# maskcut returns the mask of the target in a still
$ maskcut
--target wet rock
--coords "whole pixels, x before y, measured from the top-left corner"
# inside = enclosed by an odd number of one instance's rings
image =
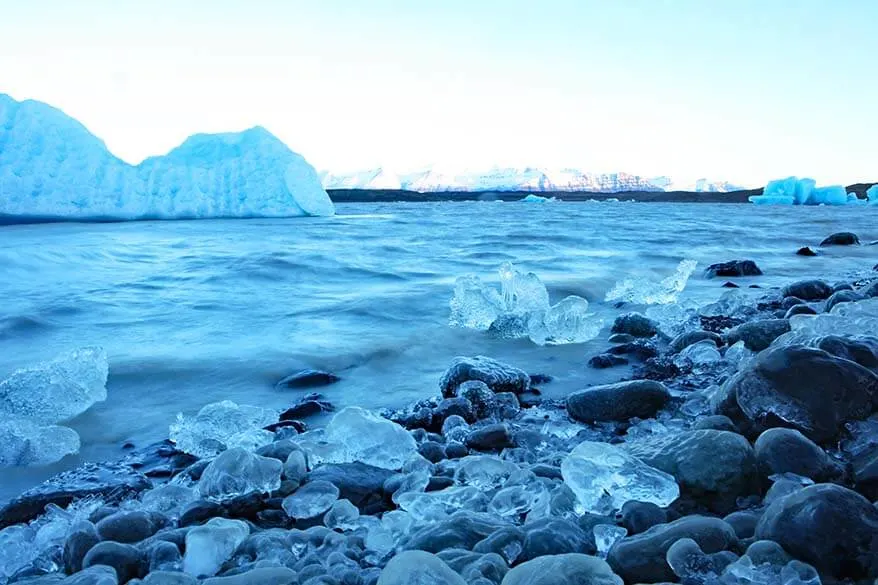
[[[320,370],[305,369],[284,378],[277,383],[275,388],[282,389],[296,389],[316,387],[330,385],[340,381],[341,378],[332,373]]]
[[[593,539],[578,526],[568,520],[560,518],[544,518],[524,525],[525,537],[519,562],[526,561],[546,555],[570,553],[594,554],[596,550]]]
[[[141,511],[120,511],[101,520],[95,525],[101,540],[110,540],[127,544],[137,543],[150,537],[167,524],[168,519],[158,514]]]
[[[54,504],[65,509],[73,500],[89,496],[100,496],[108,503],[118,502],[151,487],[152,483],[147,477],[125,465],[117,463],[90,463],[76,469],[64,472],[29,490],[12,500],[0,510],[0,529],[15,524],[28,522],[42,513],[48,504]]]
[[[757,525],[761,516],[759,513],[750,511],[736,511],[724,517],[723,520],[729,524],[734,530],[738,538],[742,540],[750,538],[754,536]]]
[[[790,323],[785,319],[768,319],[752,321],[739,325],[733,328],[726,333],[726,338],[729,345],[733,345],[739,341],[743,341],[746,347],[752,351],[761,351],[767,348],[778,337],[790,331]]]
[[[816,315],[817,311],[809,305],[805,304],[798,304],[790,307],[784,315],[784,319],[789,319],[795,315]]]
[[[673,571],[666,561],[667,550],[678,540],[688,538],[694,540],[704,552],[709,554],[735,548],[737,544],[737,537],[730,525],[717,518],[693,515],[684,517],[670,523],[658,525],[641,534],[623,538],[611,548],[607,559],[612,569],[628,583],[646,583],[673,582],[677,580]]]
[[[860,291],[863,296],[867,298],[873,298],[878,297],[878,281],[876,281],[862,288]],[[878,265],[876,265],[876,270],[878,270]]]
[[[194,525],[202,523],[213,517],[220,516],[223,514],[223,507],[218,503],[205,500],[198,500],[188,505],[182,512],[178,521],[178,525],[182,527]]]
[[[535,374],[529,374],[531,385],[538,385],[550,383],[554,380],[553,376],[546,374],[539,373]]]
[[[462,383],[458,388],[458,397],[465,399],[471,404],[471,408],[474,412],[476,418],[481,419],[492,415],[496,409],[496,402],[494,393],[485,383],[477,380],[472,380]],[[441,421],[437,424],[441,424]]]
[[[305,483],[315,481],[326,481],[336,486],[339,490],[339,498],[347,499],[362,511],[370,505],[383,500],[382,488],[387,479],[395,473],[392,471],[358,462],[352,463],[324,464],[309,472],[305,479]]]
[[[815,279],[811,280],[804,280],[795,282],[786,286],[781,290],[784,297],[792,296],[807,301],[817,301],[827,299],[832,295],[833,291],[832,287],[824,281]]]
[[[573,553],[571,554],[559,554],[543,556],[515,567],[507,573],[500,585],[623,585],[623,580],[615,574],[606,562],[596,557]]]
[[[797,255],[809,257],[814,257],[818,255],[818,253],[809,247],[800,247],[796,252]]]
[[[521,408],[533,408],[542,404],[543,400],[541,393],[533,389],[529,391],[518,395],[517,394],[518,402]]]
[[[726,416],[722,415],[709,415],[698,419],[692,426],[692,430],[706,430],[708,429],[724,431],[737,432],[737,429],[733,421]]]
[[[589,423],[600,421],[626,421],[633,417],[651,418],[670,401],[670,394],[662,383],[649,380],[635,380],[607,385],[597,386],[575,392],[567,396],[566,407],[569,415],[579,421]]]
[[[626,365],[630,362],[626,358],[608,353],[604,353],[591,357],[588,362],[589,367],[597,369],[605,369],[622,365]]]
[[[442,422],[450,416],[455,415],[462,417],[466,422],[471,423],[475,422],[476,418],[476,414],[473,405],[468,399],[459,396],[452,398],[446,398],[441,401],[434,410],[432,419],[434,428],[441,428]]]
[[[822,449],[798,431],[785,428],[773,428],[762,433],[754,444],[756,458],[761,472],[766,477],[774,474],[791,473],[809,478],[817,482],[823,481],[839,476],[842,471]]]
[[[240,573],[228,576],[212,577],[204,580],[201,585],[295,585],[298,583],[297,578],[297,574],[291,569],[284,567],[257,567]]]
[[[820,243],[820,247],[836,245],[840,246],[857,245],[861,244],[856,234],[849,232],[839,232],[830,235]]]
[[[687,347],[696,343],[707,340],[711,341],[719,347],[723,345],[722,337],[714,332],[701,330],[687,332],[679,335],[672,340],[669,344],[669,350],[673,353],[678,353]]]
[[[624,504],[618,515],[620,525],[624,527],[628,531],[628,535],[633,535],[642,533],[657,525],[667,523],[667,515],[666,511],[655,504],[648,502],[629,501]]]
[[[419,445],[418,450],[419,454],[432,463],[437,463],[446,458],[444,446],[434,441],[425,441]]]
[[[829,335],[818,339],[815,344],[816,347],[837,357],[853,361],[866,368],[874,370],[878,367],[878,337],[848,337],[836,335]]]
[[[705,278],[724,277],[735,277],[758,276],[764,274],[754,261],[750,260],[735,260],[731,261],[709,265],[705,272]]]
[[[621,344],[630,343],[636,340],[635,336],[625,333],[616,333],[618,334],[613,334],[608,337],[608,342],[612,344]]]
[[[818,444],[833,440],[843,428],[845,421],[866,418],[871,412],[878,393],[878,375],[853,362],[838,358],[822,350],[793,345],[769,349],[763,352],[752,362],[727,381],[720,393],[716,412],[729,416],[733,420],[747,420],[755,434],[772,427],[787,427],[796,429]]]
[[[100,538],[94,525],[88,521],[80,521],[72,527],[65,542],[63,551],[64,569],[69,573],[74,573],[81,570],[84,558],[90,549],[100,542]]]
[[[163,571],[152,571],[142,580],[142,585],[197,585],[198,581],[193,577],[185,573],[173,571]]]
[[[826,301],[824,310],[828,312],[838,304],[848,302],[857,302],[865,299],[865,297],[859,293],[852,290],[841,290],[833,293]]]
[[[627,334],[637,338],[646,338],[654,336],[658,331],[658,326],[656,322],[641,314],[636,312],[619,315],[615,320],[611,329],[611,333],[616,334]]]
[[[457,459],[465,457],[469,454],[469,450],[464,444],[456,442],[448,442],[445,447],[445,454],[448,459]]]
[[[376,585],[467,585],[467,582],[436,555],[418,550],[411,550],[400,553],[393,557],[381,573]]]
[[[631,343],[615,345],[607,350],[607,353],[614,355],[627,355],[632,356],[637,360],[645,361],[658,355],[658,351],[654,344],[644,341],[637,341]]]
[[[446,549],[455,548],[470,550],[479,542],[497,530],[510,526],[491,515],[460,511],[454,514],[446,520],[430,524],[413,533],[405,544],[403,548],[409,550],[421,550],[435,553]]]
[[[257,449],[254,453],[260,456],[279,460],[285,462],[293,451],[301,451],[301,447],[295,442],[288,439],[273,442]]]
[[[171,570],[179,566],[182,561],[182,556],[179,549],[174,543],[165,541],[155,541],[145,549],[149,571],[158,570]]]
[[[855,492],[834,484],[817,484],[805,488],[773,503],[766,511],[756,529],[757,538],[775,541],[796,558],[812,565],[823,574],[827,574],[839,579],[874,579],[878,574],[878,510],[866,499]]]
[[[456,357],[440,382],[440,388],[444,397],[452,397],[456,395],[459,387],[463,383],[470,380],[482,381],[495,393],[507,392],[520,393],[527,391],[530,387],[530,376],[524,371],[485,356],[478,356],[474,357]]]
[[[140,550],[130,544],[123,544],[111,541],[105,541],[99,543],[90,549],[83,559],[83,569],[97,565],[105,565],[113,568],[116,572],[120,583],[125,583],[132,579],[141,577],[145,572],[145,566],[143,555]]]
[[[500,423],[483,426],[470,432],[466,437],[466,447],[480,451],[497,451],[506,448],[515,447],[516,443],[513,435],[507,424]]]
[[[296,421],[300,419],[325,413],[334,411],[333,405],[327,401],[323,399],[321,395],[316,393],[312,393],[303,397],[295,404],[280,414],[279,417],[279,422],[290,421]]]
[[[114,568],[106,565],[94,565],[90,567],[70,576],[63,580],[63,585],[117,585],[123,582],[118,577]],[[28,581],[23,581],[20,583],[28,583]]]
[[[727,281],[722,284],[723,289],[724,288],[740,288],[740,286],[739,285],[735,283],[730,281]]]

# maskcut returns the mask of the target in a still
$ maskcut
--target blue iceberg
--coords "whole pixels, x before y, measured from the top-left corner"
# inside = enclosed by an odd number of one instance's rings
[[[838,205],[861,204],[864,203],[853,194],[848,194],[843,186],[837,185],[818,187],[813,179],[807,178],[788,177],[788,178],[770,181],[765,187],[762,195],[749,197],[750,202],[760,205]]]

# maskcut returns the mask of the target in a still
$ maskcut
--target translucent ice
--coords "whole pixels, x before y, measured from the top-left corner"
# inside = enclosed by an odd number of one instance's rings
[[[845,187],[839,185],[820,187],[816,187],[816,182],[812,179],[806,178],[788,177],[788,178],[770,181],[764,189],[762,195],[748,197],[753,204],[772,205],[845,205],[859,202],[848,197]]]
[[[866,195],[868,200],[870,204],[878,204],[878,184],[872,186],[866,190]]]
[[[410,492],[402,495],[398,502],[399,507],[409,513],[416,522],[435,522],[443,520],[457,511],[464,510],[476,512],[481,512],[485,510],[489,500],[479,489],[471,486],[452,486],[439,491],[423,492]]]
[[[687,370],[702,371],[709,368],[721,360],[722,356],[718,350],[716,344],[711,340],[705,340],[688,346],[683,349],[674,357],[674,364],[682,370]]]
[[[659,329],[666,334],[673,337],[692,330],[700,328],[700,320],[698,312],[698,308],[695,303],[683,301],[662,305],[653,305],[648,307],[645,311],[646,316],[659,324]]]
[[[620,509],[627,501],[651,502],[661,507],[667,506],[679,497],[679,488],[673,476],[647,465],[618,447],[605,443],[585,441],[566,456],[561,465],[563,480],[575,494],[584,511],[602,514],[610,514]]]
[[[203,497],[215,500],[223,500],[252,493],[267,493],[280,488],[282,464],[279,460],[260,456],[240,448],[234,448],[223,452],[208,464],[199,481],[198,490]]]
[[[473,486],[483,491],[491,490],[503,486],[508,478],[518,470],[518,466],[513,463],[491,455],[473,455],[464,457],[460,460],[454,476],[455,481],[458,485]]]
[[[536,492],[528,486],[516,485],[504,488],[498,491],[491,500],[488,506],[489,511],[498,516],[511,519],[518,518],[530,511],[534,504],[536,499]]]
[[[69,454],[74,454],[79,451],[80,441],[78,434],[72,429],[61,426],[40,426],[30,420],[10,417],[0,421],[0,467],[27,466],[46,465],[57,461]]]
[[[339,499],[334,502],[326,513],[324,519],[324,524],[331,529],[337,529],[345,531],[354,529],[357,525],[356,522],[360,515],[357,507],[347,499]]]
[[[549,307],[549,296],[545,286],[535,273],[523,273],[519,271],[510,263],[506,262],[499,269],[502,296],[505,312],[517,314],[528,314],[533,312],[546,311]]]
[[[771,345],[776,346],[798,344],[808,344],[817,337],[830,335],[873,336],[878,329],[878,298],[872,298],[853,303],[840,303],[834,306],[830,312],[817,315],[794,315],[790,320],[791,331],[777,338]]]
[[[606,558],[611,547],[619,540],[623,538],[627,535],[627,528],[609,524],[598,524],[593,527],[593,532],[598,556],[602,558]]]
[[[398,503],[399,498],[404,494],[414,492],[424,492],[430,481],[430,473],[426,470],[417,470],[406,474],[398,489],[393,493],[391,498],[394,503]]]
[[[454,295],[450,303],[451,310],[450,325],[457,327],[481,330],[488,330],[503,311],[503,301],[496,289],[486,286],[479,277],[470,275],[457,278]]]
[[[317,480],[306,484],[284,499],[282,503],[282,507],[289,517],[299,520],[315,518],[326,513],[339,498],[339,489],[332,483],[322,480]]]
[[[694,273],[697,262],[691,259],[684,259],[678,265],[674,273],[658,282],[643,277],[637,278],[629,278],[617,283],[607,294],[605,298],[606,302],[614,302],[618,301],[637,304],[667,304],[675,302],[679,294],[684,290],[690,276]]]
[[[106,383],[108,374],[108,363],[106,353],[101,347],[87,347],[64,354],[47,363],[17,370],[0,383],[0,413],[23,418],[29,418],[44,424],[51,424],[71,419],[84,412],[97,402],[105,401],[107,397]]]
[[[183,571],[194,576],[212,576],[216,574],[225,562],[231,558],[234,553],[247,537],[250,531],[248,526],[244,521],[221,518],[212,518],[206,524],[192,528],[187,534],[185,540],[185,554],[183,560]]]
[[[558,303],[550,307],[545,313],[543,321],[544,326],[540,327],[538,323],[531,325],[530,337],[536,344],[560,344],[581,343],[592,340],[598,336],[603,326],[603,321],[595,317],[593,313],[588,312],[589,305],[586,299],[576,296],[569,296]]]
[[[180,450],[202,458],[214,456],[227,448],[240,447],[251,450],[272,442],[274,434],[263,430],[263,427],[277,422],[278,415],[275,411],[248,405],[240,405],[228,400],[206,405],[193,418],[178,414],[176,422],[170,426],[170,438]]]
[[[144,509],[162,513],[171,516],[178,516],[187,505],[198,498],[199,494],[196,489],[185,486],[172,483],[168,483],[143,492],[141,496],[141,504]]]

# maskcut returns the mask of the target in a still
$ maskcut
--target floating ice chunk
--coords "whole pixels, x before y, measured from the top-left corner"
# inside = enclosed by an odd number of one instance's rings
[[[279,488],[283,464],[279,460],[260,456],[240,448],[234,448],[223,452],[207,465],[198,484],[199,493],[206,498],[216,500],[223,500],[252,493],[267,493]]]
[[[878,204],[878,184],[875,184],[866,190],[866,196],[870,204]]]
[[[716,344],[711,340],[705,340],[688,346],[679,352],[674,358],[674,364],[682,370],[686,370],[703,371],[718,363],[723,358],[718,350]]]
[[[177,516],[190,503],[198,499],[199,495],[198,490],[182,485],[168,483],[143,492],[140,499],[142,507],[146,510],[158,512],[171,516]]]
[[[816,187],[816,182],[812,179],[807,178],[787,177],[789,178],[770,181],[763,190],[763,194],[759,196],[752,196],[748,198],[752,203],[762,205],[846,205],[852,202],[857,203],[859,201],[852,201],[843,186],[839,185]]]
[[[317,480],[306,484],[284,499],[282,503],[282,507],[289,517],[299,520],[310,519],[325,514],[338,499],[340,493],[338,488],[330,482],[322,480]]]
[[[606,559],[609,551],[615,543],[623,538],[627,535],[627,528],[609,524],[598,524],[593,527],[593,531],[598,557]]]
[[[523,202],[538,203],[556,202],[558,201],[555,197],[549,198],[536,195],[532,194],[528,195],[519,201]]]
[[[309,454],[312,465],[323,463],[348,463],[357,461],[385,469],[398,470],[417,453],[417,444],[409,432],[401,426],[359,407],[347,407],[334,416],[322,433],[306,433],[296,438]]]
[[[450,321],[451,326],[481,330],[485,331],[494,323],[504,310],[502,298],[496,289],[486,286],[479,277],[470,275],[457,278],[455,286],[455,293],[450,303],[451,311]]]
[[[846,190],[843,186],[838,185],[823,187],[815,187],[812,192],[807,204],[816,205],[845,205],[849,202]]]
[[[773,195],[769,196],[765,195],[757,196],[749,196],[748,199],[751,203],[759,205],[795,205],[795,199],[793,196],[777,195]]]
[[[277,422],[277,413],[272,410],[246,405],[240,405],[228,400],[206,405],[193,417],[185,417],[182,413],[177,415],[177,421],[170,426],[170,439],[180,450],[200,458],[212,457],[229,448],[240,447],[251,450],[272,442],[274,434],[263,430],[263,427]]]
[[[347,499],[337,499],[331,506],[324,518],[324,523],[327,528],[347,531],[356,528],[358,519],[360,515],[357,507]]]
[[[47,465],[57,461],[70,454],[74,454],[79,451],[80,441],[78,434],[72,429],[61,426],[40,426],[30,420],[18,418],[8,418],[0,421],[0,467],[29,466]]]
[[[248,526],[244,521],[221,518],[212,518],[206,524],[192,528],[187,534],[185,540],[185,554],[183,560],[183,571],[194,576],[212,576],[216,574],[225,562],[229,560],[237,549],[247,537],[250,531]]]
[[[620,448],[604,443],[586,441],[577,446],[562,462],[561,468],[564,481],[575,494],[584,511],[602,514],[610,514],[620,509],[628,501],[650,502],[664,508],[679,497],[679,488],[673,476],[649,466]]]
[[[500,268],[501,292],[505,311],[514,314],[526,314],[543,311],[549,309],[549,297],[547,289],[537,275],[532,272],[526,274],[519,271],[510,263],[506,262]]]
[[[71,419],[84,412],[97,402],[107,400],[106,384],[108,375],[108,364],[106,352],[100,347],[87,347],[64,354],[47,363],[17,370],[0,383],[0,412],[7,415],[35,420],[43,424],[51,424]]]
[[[559,344],[582,343],[593,339],[598,336],[603,326],[603,321],[595,317],[593,313],[588,312],[589,303],[586,299],[576,296],[569,296],[547,310],[543,320],[544,328],[532,325],[530,336],[533,341],[539,344],[546,343],[554,345]]]
[[[651,305],[645,311],[645,316],[658,323],[660,330],[666,334],[674,337],[683,333],[700,328],[700,319],[697,305],[691,301],[679,301],[679,302],[662,305]]]
[[[679,294],[684,290],[688,280],[695,270],[697,262],[691,259],[684,259],[678,265],[674,273],[659,282],[652,281],[646,278],[629,278],[617,283],[607,294],[605,298],[606,302],[614,302],[618,301],[637,304],[667,304],[675,302]]]
[[[511,462],[492,455],[471,455],[460,459],[459,463],[454,475],[455,483],[464,486],[473,486],[483,491],[489,491],[503,486],[508,478],[514,473],[518,471],[518,466]]]

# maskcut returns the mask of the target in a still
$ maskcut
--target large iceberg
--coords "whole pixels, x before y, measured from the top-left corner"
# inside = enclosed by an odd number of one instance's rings
[[[867,199],[870,204],[878,204],[878,184],[874,184],[866,190],[866,195]]]
[[[18,102],[0,93],[0,221],[177,219],[318,216],[333,215],[334,207],[312,166],[264,128],[256,127],[238,133],[194,135],[166,155],[149,158],[134,167],[114,156],[101,141],[76,120],[46,104],[30,100]]]
[[[817,187],[815,180],[808,178],[798,178],[793,176],[788,178],[770,181],[765,187],[762,195],[748,197],[752,203],[760,205],[836,205],[859,204],[864,202],[853,195],[849,195],[844,187],[840,185]]]

